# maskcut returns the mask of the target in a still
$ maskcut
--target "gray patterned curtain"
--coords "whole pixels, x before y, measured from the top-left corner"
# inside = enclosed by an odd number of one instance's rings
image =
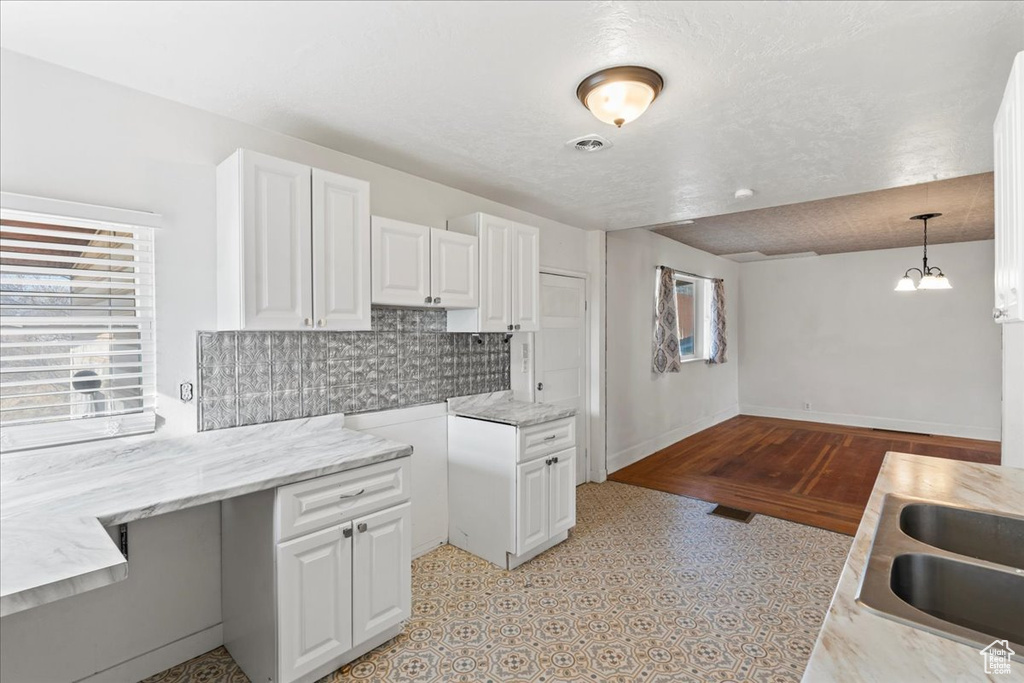
[[[724,281],[717,278],[711,280],[713,287],[711,306],[711,329],[710,350],[708,364],[720,364],[726,362],[726,325]]]
[[[655,374],[672,373],[680,373],[681,365],[679,354],[678,323],[677,302],[675,292],[674,270],[661,266],[657,270],[657,278],[655,308],[655,322],[653,336],[653,354],[652,369]]]

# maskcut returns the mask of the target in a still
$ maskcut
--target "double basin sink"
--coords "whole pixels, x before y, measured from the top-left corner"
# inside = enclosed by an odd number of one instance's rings
[[[1016,653],[1013,658],[1024,662],[1024,518],[956,507],[889,494],[885,496],[876,533],[857,598],[858,602],[885,617],[961,642],[982,648],[996,640],[1006,640]]]

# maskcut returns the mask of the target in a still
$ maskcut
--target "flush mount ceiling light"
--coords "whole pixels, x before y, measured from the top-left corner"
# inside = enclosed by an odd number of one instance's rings
[[[663,78],[656,72],[648,68],[637,66],[620,66],[601,70],[585,78],[577,87],[577,96],[583,105],[589,109],[595,117],[603,122],[620,127],[640,117],[664,88]]]
[[[942,213],[927,213],[910,217],[911,219],[923,221],[924,241],[924,247],[922,268],[909,268],[895,286],[895,291],[902,292],[919,290],[940,289],[951,289],[952,285],[943,273],[941,269],[935,266],[928,266],[927,247],[927,224],[928,220],[939,217]],[[916,286],[910,275],[911,271],[917,271],[921,277]]]
[[[734,196],[737,199],[750,199],[755,195],[754,190],[747,188],[742,188],[735,191]]]

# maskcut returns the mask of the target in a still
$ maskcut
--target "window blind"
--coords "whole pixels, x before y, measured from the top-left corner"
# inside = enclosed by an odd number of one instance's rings
[[[0,209],[0,446],[6,451],[153,431],[155,424],[155,378],[153,229]]]

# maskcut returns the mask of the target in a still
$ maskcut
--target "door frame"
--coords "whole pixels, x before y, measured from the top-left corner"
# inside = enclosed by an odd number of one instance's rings
[[[586,474],[585,483],[596,481],[593,476],[591,469],[592,434],[591,436],[592,420],[591,391],[593,370],[591,364],[592,341],[591,336],[591,320],[592,308],[590,304],[590,294],[591,276],[586,272],[545,266],[541,266],[539,274],[577,278],[583,280],[585,308],[584,317],[585,346],[584,350],[585,378],[584,394],[585,398],[585,427],[585,442],[581,444],[577,442],[577,457],[582,457]],[[532,400],[536,401],[537,370],[536,365],[536,339],[534,339],[531,365],[533,370],[531,374],[530,389]],[[580,444],[584,450],[583,454],[578,453]],[[544,316],[538,310],[538,320]]]

